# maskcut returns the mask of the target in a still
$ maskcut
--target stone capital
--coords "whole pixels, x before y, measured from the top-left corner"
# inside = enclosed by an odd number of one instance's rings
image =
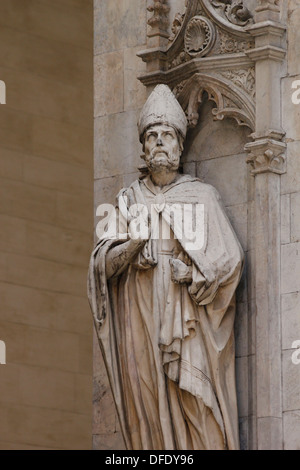
[[[258,174],[267,173],[284,174],[286,171],[286,158],[285,154],[286,150],[286,144],[272,139],[264,138],[251,143],[246,144],[245,149],[249,154],[247,161],[252,167],[251,174],[254,176]]]

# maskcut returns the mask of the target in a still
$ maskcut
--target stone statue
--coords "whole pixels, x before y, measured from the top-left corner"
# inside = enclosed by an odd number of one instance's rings
[[[234,347],[235,291],[240,279],[243,265],[242,249],[224,211],[217,190],[192,176],[179,174],[179,164],[187,129],[186,115],[167,85],[158,85],[150,95],[142,110],[138,126],[148,173],[119,193],[115,210],[91,257],[88,284],[89,297],[101,349],[106,366],[122,431],[127,449],[166,450],[239,449],[235,380]],[[112,228],[118,226],[117,236]],[[196,229],[192,231],[196,219]],[[193,232],[194,239],[188,236]]]

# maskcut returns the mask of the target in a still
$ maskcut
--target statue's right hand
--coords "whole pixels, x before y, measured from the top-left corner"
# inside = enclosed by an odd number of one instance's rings
[[[139,205],[138,209],[131,219],[129,223],[128,229],[128,233],[131,240],[138,242],[147,241],[150,236],[150,226],[148,213],[147,206]]]

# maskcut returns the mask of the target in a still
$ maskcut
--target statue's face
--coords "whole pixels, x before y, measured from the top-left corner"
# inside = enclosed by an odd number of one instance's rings
[[[150,171],[161,171],[164,169],[173,171],[178,170],[181,152],[180,145],[176,132],[172,127],[165,125],[154,125],[145,132],[144,143],[145,161]]]

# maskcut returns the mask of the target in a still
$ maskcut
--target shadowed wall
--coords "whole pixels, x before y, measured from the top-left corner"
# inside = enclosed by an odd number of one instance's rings
[[[93,243],[93,147],[92,126],[93,76],[92,55],[93,33],[93,0],[0,0],[0,79],[5,81],[7,89],[7,104],[0,107],[0,339],[6,342],[7,364],[0,366],[0,449],[91,449],[92,401],[92,322],[86,295],[86,277],[89,258]]]

